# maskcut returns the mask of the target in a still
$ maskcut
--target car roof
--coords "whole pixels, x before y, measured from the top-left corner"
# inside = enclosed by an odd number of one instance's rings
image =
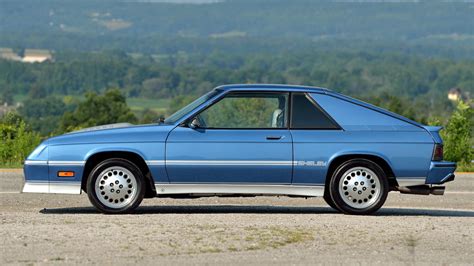
[[[287,91],[308,92],[326,92],[331,91],[325,88],[308,86],[293,85],[273,84],[230,84],[228,85],[223,85],[216,88],[216,90],[229,91],[237,90],[254,91]]]
[[[336,97],[342,100],[348,101],[353,103],[373,110],[399,119],[417,126],[422,127],[423,125],[419,123],[395,113],[389,111],[379,107],[339,93],[330,90],[326,88],[318,87],[295,85],[271,84],[231,84],[227,85],[223,85],[214,89],[224,91],[271,91],[294,92],[321,93],[322,93]]]

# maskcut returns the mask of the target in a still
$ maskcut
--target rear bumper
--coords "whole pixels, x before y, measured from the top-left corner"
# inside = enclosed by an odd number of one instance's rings
[[[425,181],[425,184],[443,184],[447,182],[453,181],[455,177],[454,172],[457,166],[454,162],[441,161],[439,162],[431,162],[430,169],[428,173],[428,175]]]
[[[444,193],[445,187],[440,185],[454,180],[455,178],[454,172],[456,168],[456,163],[452,162],[442,161],[432,161],[428,172],[426,177],[401,178],[397,178],[398,187],[397,185],[396,189],[402,193],[411,194],[418,194],[427,195],[431,194],[436,195],[441,195]]]

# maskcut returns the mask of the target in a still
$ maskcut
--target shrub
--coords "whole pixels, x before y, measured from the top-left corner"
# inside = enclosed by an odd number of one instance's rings
[[[14,113],[8,113],[0,122],[0,136],[2,140],[0,144],[0,165],[5,166],[17,166],[21,165],[28,155],[40,142],[40,136],[36,133],[31,131],[21,117]]]
[[[450,118],[446,126],[445,130],[441,132],[444,142],[444,153],[446,160],[458,162],[464,164],[470,164],[473,157],[473,151],[472,147],[473,143],[472,135],[473,125],[473,111],[469,104],[461,101],[458,104],[456,109]]]

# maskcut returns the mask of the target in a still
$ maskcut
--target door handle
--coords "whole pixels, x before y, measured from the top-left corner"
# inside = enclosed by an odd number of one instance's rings
[[[266,139],[269,140],[279,140],[284,138],[284,136],[267,136]]]

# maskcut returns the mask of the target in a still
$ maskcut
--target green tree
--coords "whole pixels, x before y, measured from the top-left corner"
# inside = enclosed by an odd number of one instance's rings
[[[37,86],[39,85],[34,84],[31,88],[28,93],[29,98],[32,99],[36,99],[45,98],[47,95],[47,93],[45,89],[41,87]]]
[[[0,104],[7,103],[8,105],[12,105],[14,102],[14,94],[12,90],[7,88],[7,89],[3,91],[3,92],[0,96]]]
[[[64,101],[60,98],[56,96],[48,96],[44,98],[28,98],[24,101],[22,106],[17,110],[21,115],[26,118],[26,120],[31,126],[33,130],[38,131],[41,135],[46,136],[50,134],[57,129],[61,118],[65,112],[74,110],[75,105],[72,102],[66,105]]]
[[[66,112],[62,118],[60,124],[61,131],[70,131],[93,126],[123,122],[136,122],[137,120],[135,116],[127,105],[125,97],[120,92],[118,89],[111,89],[106,91],[102,96],[92,92],[86,94],[86,99],[82,102],[80,102],[76,109],[72,112]]]
[[[16,112],[8,112],[1,118],[0,122],[9,126],[15,127],[19,127],[22,123],[26,123],[25,122],[22,116]]]
[[[0,145],[0,165],[5,166],[18,166],[25,160],[27,155],[40,143],[40,136],[36,133],[31,131],[21,116],[13,112],[9,112],[0,121],[0,136],[1,140]]]
[[[459,101],[456,109],[449,120],[447,125],[445,131],[442,131],[442,136],[444,140],[444,153],[446,160],[469,164],[473,157],[473,153],[472,144],[473,146],[472,133],[474,124],[473,119],[473,111],[469,104]]]

